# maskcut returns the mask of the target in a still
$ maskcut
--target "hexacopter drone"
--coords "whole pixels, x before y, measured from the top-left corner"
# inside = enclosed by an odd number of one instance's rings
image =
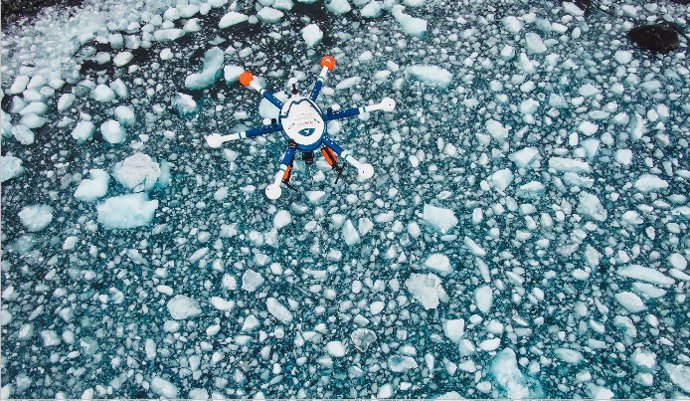
[[[207,144],[213,148],[217,148],[227,141],[253,137],[281,131],[288,141],[288,147],[281,160],[280,169],[273,182],[266,187],[265,193],[268,198],[274,200],[279,198],[282,191],[280,186],[281,182],[288,186],[296,151],[302,152],[302,157],[306,164],[313,164],[313,152],[320,147],[321,152],[328,164],[341,175],[344,166],[339,165],[337,160],[339,156],[358,170],[358,175],[362,180],[373,177],[374,171],[372,164],[360,162],[352,156],[351,152],[342,148],[328,135],[326,125],[328,121],[352,117],[365,113],[378,110],[389,112],[395,110],[395,101],[387,96],[380,103],[333,112],[330,107],[324,115],[315,102],[322,88],[328,72],[334,68],[336,63],[334,57],[326,56],[321,59],[322,70],[308,98],[299,95],[296,86],[296,80],[290,80],[292,87],[291,97],[284,104],[261,86],[250,72],[243,72],[239,78],[240,83],[255,90],[280,110],[278,121],[274,120],[270,125],[241,132],[222,135],[215,133],[206,137]]]

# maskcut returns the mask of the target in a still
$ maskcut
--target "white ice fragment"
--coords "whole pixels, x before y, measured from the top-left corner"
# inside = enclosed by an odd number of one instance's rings
[[[304,27],[301,31],[302,37],[306,43],[308,47],[313,47],[319,43],[320,43],[323,37],[323,33],[317,24],[312,23]]]
[[[110,102],[115,100],[115,92],[108,86],[104,84],[98,84],[93,91],[92,95],[93,99],[99,102]]]
[[[127,64],[133,59],[133,55],[131,52],[127,51],[119,52],[113,59],[114,66],[121,67]]]
[[[669,286],[674,284],[675,280],[654,269],[641,266],[639,265],[633,264],[620,268],[616,273],[621,276],[643,281],[664,286]]]
[[[641,368],[646,369],[652,369],[656,367],[656,361],[657,357],[656,353],[650,351],[646,351],[641,348],[637,348],[631,356],[631,359],[635,365]]]
[[[579,125],[577,130],[586,136],[590,136],[594,134],[598,131],[598,125],[595,124],[589,121],[582,121]]]
[[[494,172],[489,178],[489,181],[492,187],[501,192],[504,192],[512,182],[514,178],[514,176],[511,170],[507,168]]]
[[[413,273],[405,282],[406,287],[418,302],[419,302],[423,305],[425,309],[436,309],[440,302],[448,302],[448,296],[441,284],[442,284],[440,278],[434,274],[421,274]]]
[[[405,71],[416,79],[430,86],[445,88],[448,87],[454,75],[444,68],[434,65],[413,65],[408,67],[407,67]]]
[[[493,302],[493,293],[491,289],[488,285],[484,285],[479,287],[475,291],[475,302],[479,310],[485,314],[487,314],[490,312]]]
[[[65,93],[58,99],[57,108],[57,110],[61,112],[64,111],[70,107],[76,99],[76,96],[70,93]]]
[[[668,182],[656,175],[652,174],[644,173],[635,181],[634,185],[637,190],[644,193],[656,192],[657,191],[668,188]]]
[[[535,181],[531,181],[522,185],[516,190],[516,195],[523,198],[536,198],[540,197],[544,194],[545,190],[545,186],[541,182]]]
[[[224,29],[237,24],[247,21],[250,18],[246,15],[232,11],[223,16],[219,22],[219,28]]]
[[[269,313],[274,317],[280,321],[285,324],[292,322],[293,317],[292,313],[282,304],[276,299],[272,297],[268,297],[266,301],[266,306]]]
[[[189,117],[193,115],[197,112],[197,104],[192,96],[184,93],[178,92],[176,96],[172,99],[172,106],[180,117]]]
[[[686,258],[682,255],[681,254],[676,252],[676,253],[671,254],[668,258],[669,263],[675,268],[679,270],[684,270],[688,267],[688,262]]]
[[[620,64],[625,65],[629,63],[632,59],[633,54],[629,51],[623,50],[617,50],[614,55],[614,59]]]
[[[350,88],[355,86],[361,82],[362,78],[358,76],[354,76],[356,77],[351,77],[343,80],[338,83],[335,87],[336,90],[341,90]]]
[[[395,18],[400,25],[402,29],[407,35],[419,37],[425,33],[427,29],[427,21],[423,19],[412,16],[403,12],[404,7],[400,5],[394,5],[391,11],[391,15]]]
[[[500,394],[510,399],[526,399],[530,398],[530,392],[523,374],[520,370],[518,366],[515,352],[510,348],[506,348],[496,354],[491,363],[490,370],[496,381],[498,388],[504,392]]]
[[[557,348],[553,351],[557,358],[567,363],[573,364],[577,364],[583,361],[584,357],[580,352],[572,349],[566,348]]]
[[[235,302],[231,300],[226,300],[222,298],[217,296],[212,296],[209,301],[212,306],[216,309],[222,311],[228,311],[233,309],[235,305]]]
[[[446,275],[452,272],[453,269],[448,257],[446,255],[438,253],[434,253],[428,257],[424,263],[424,265],[426,268],[442,275]]]
[[[445,234],[459,222],[451,209],[442,208],[427,204],[424,204],[423,217],[425,222],[443,234]]]
[[[114,115],[118,122],[119,122],[123,125],[133,125],[135,121],[135,116],[133,108],[129,106],[120,105],[116,107],[114,111]]]
[[[126,138],[126,134],[125,130],[122,126],[117,120],[109,119],[101,124],[100,129],[102,135],[104,139],[108,142],[112,144],[119,144],[124,142]]]
[[[534,160],[539,153],[537,149],[533,147],[527,147],[509,154],[508,158],[519,168],[525,168],[532,164]]]
[[[113,177],[121,184],[133,192],[147,191],[153,188],[161,174],[160,165],[149,156],[143,153],[136,153],[117,163],[113,168]]]
[[[482,257],[486,256],[487,252],[471,238],[469,236],[465,236],[463,242],[464,240],[464,243],[472,254],[481,258]]]
[[[106,194],[108,189],[109,175],[105,170],[99,169],[90,169],[90,178],[86,178],[81,181],[74,194],[75,198],[85,202],[92,202]]]
[[[377,339],[377,337],[374,331],[366,328],[358,328],[351,333],[350,337],[354,346],[361,352],[365,352]]]
[[[362,17],[367,18],[377,18],[382,15],[383,9],[382,2],[378,0],[373,0],[367,4],[362,8],[360,12]]]
[[[584,15],[584,11],[575,4],[577,3],[571,2],[563,2],[564,11],[569,14],[575,16],[582,16]]]
[[[508,129],[505,127],[498,121],[490,119],[485,123],[485,127],[487,131],[491,136],[495,140],[501,145],[508,137]]]
[[[224,79],[227,84],[233,84],[237,82],[240,76],[244,71],[244,69],[242,66],[234,65],[228,65],[224,67]]]
[[[632,313],[638,313],[646,309],[644,302],[635,294],[631,292],[626,291],[615,294],[616,301],[627,310]]]
[[[592,219],[598,221],[602,222],[606,220],[608,215],[607,211],[601,203],[599,199],[596,195],[584,191],[580,193],[579,200],[578,208],[577,209],[579,213]]]
[[[350,219],[348,219],[343,226],[343,237],[345,242],[349,247],[360,242],[360,236]]]
[[[12,127],[11,131],[16,140],[23,145],[30,145],[34,143],[35,138],[35,134],[30,129],[23,125],[16,125]]]
[[[11,95],[16,95],[22,93],[26,88],[30,80],[29,76],[22,75],[18,75],[13,82],[9,89],[7,93]]]
[[[154,376],[150,384],[151,390],[155,393],[163,397],[170,399],[176,399],[178,394],[178,389],[173,383],[158,376]]]
[[[279,22],[284,15],[285,14],[281,11],[271,7],[264,7],[257,13],[257,17],[263,22],[270,23],[274,23]]]
[[[464,330],[465,324],[464,320],[461,317],[460,319],[444,320],[443,327],[444,333],[453,343],[458,343],[464,334]]]
[[[23,166],[22,167],[23,161],[20,159],[11,155],[4,156],[0,156],[0,182],[4,182],[16,177],[22,174],[25,170]]]
[[[532,32],[528,32],[525,36],[526,47],[527,51],[531,54],[540,54],[546,52],[547,48],[542,39],[537,33]]]
[[[156,30],[153,35],[155,40],[162,43],[165,43],[177,40],[178,39],[185,35],[186,32],[182,29],[176,28],[171,29],[164,29]]]
[[[292,219],[291,215],[290,215],[289,211],[285,210],[280,210],[275,214],[273,224],[276,229],[279,229],[284,227],[291,223]]]
[[[549,167],[557,171],[562,172],[570,172],[581,173],[590,172],[590,167],[588,163],[584,161],[575,159],[559,157],[551,157],[549,160]]]
[[[184,320],[201,314],[201,310],[197,301],[187,296],[181,295],[177,295],[167,302],[167,308],[172,318],[176,320]]]
[[[326,6],[327,10],[336,15],[341,15],[351,11],[352,8],[348,1],[349,0],[331,0]]]
[[[249,292],[254,292],[257,288],[263,284],[265,280],[260,274],[256,272],[251,269],[249,269],[243,273],[242,280],[242,289]]]
[[[126,229],[138,227],[149,224],[153,219],[155,212],[158,207],[158,200],[153,200],[149,201],[145,192],[125,195],[108,198],[104,202],[97,205],[98,218],[98,222],[107,228],[116,229]]]
[[[391,355],[387,360],[387,364],[389,369],[393,372],[403,372],[412,369],[419,367],[415,360],[411,357],[406,355]]]
[[[38,204],[34,205],[26,206],[22,208],[18,215],[23,226],[30,232],[37,232],[42,230],[49,225],[53,218],[53,208],[44,204]]]
[[[514,16],[505,16],[501,21],[503,26],[507,31],[512,33],[516,33],[520,32],[523,27],[522,23],[519,19]]]
[[[329,355],[333,357],[342,357],[346,355],[346,351],[345,347],[343,343],[339,341],[331,341],[326,344],[326,348]]]
[[[202,72],[194,73],[186,77],[185,82],[185,87],[189,90],[201,90],[211,87],[221,76],[221,72],[224,62],[224,51],[217,47],[213,47],[204,53]]]
[[[662,366],[670,378],[673,383],[686,393],[690,393],[690,366],[683,365],[679,364],[672,364],[667,362],[663,362]]]

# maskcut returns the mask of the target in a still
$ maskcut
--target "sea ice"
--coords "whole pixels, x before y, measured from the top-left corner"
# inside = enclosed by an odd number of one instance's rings
[[[169,300],[166,306],[172,318],[176,320],[182,320],[197,316],[202,313],[198,302],[190,297],[182,295],[177,295]]]
[[[353,344],[359,351],[363,352],[367,351],[372,344],[378,339],[374,331],[366,328],[358,328],[353,331],[350,336],[351,340]]]
[[[686,393],[690,393],[690,367],[680,364],[674,364],[665,362],[661,364],[673,383]]]
[[[207,51],[204,55],[202,71],[198,73],[194,73],[188,76],[185,80],[185,87],[189,90],[201,90],[211,87],[222,75],[221,71],[224,63],[224,51],[217,47],[213,47]]]
[[[598,221],[602,222],[606,220],[608,215],[607,211],[601,203],[599,199],[596,195],[584,191],[580,193],[578,207],[577,209],[579,213],[592,219]]]
[[[424,265],[426,268],[442,275],[446,275],[452,272],[453,269],[448,257],[446,255],[438,253],[434,253],[428,257],[424,263]]]
[[[269,313],[278,320],[285,324],[290,323],[293,319],[293,314],[281,303],[276,299],[272,297],[268,297],[266,301],[266,306]]]
[[[349,0],[332,0],[326,4],[326,8],[332,13],[337,15],[341,15],[351,11],[352,8],[348,1]]]
[[[108,189],[109,175],[105,170],[99,169],[90,169],[90,178],[82,180],[75,191],[74,196],[78,199],[85,202],[92,202],[105,195]]]
[[[104,139],[108,142],[112,144],[119,144],[124,142],[126,138],[126,133],[124,129],[118,121],[111,119],[109,119],[101,124],[100,129],[102,135]]]
[[[407,67],[405,71],[416,79],[428,85],[438,87],[444,88],[448,87],[454,75],[444,68],[434,65],[414,65]]]
[[[155,212],[158,207],[158,200],[149,200],[145,192],[125,195],[108,198],[97,206],[98,218],[98,222],[107,228],[116,229],[128,229],[143,226],[149,224],[153,219]]]
[[[403,12],[404,7],[400,5],[394,5],[391,11],[391,15],[392,15],[400,25],[402,29],[407,35],[419,37],[425,33],[427,29],[427,21],[423,19],[412,16]]]
[[[122,185],[134,192],[138,192],[151,190],[155,186],[161,173],[160,165],[149,156],[143,153],[136,153],[117,163],[113,168],[113,177]]]
[[[42,230],[50,224],[53,218],[53,208],[47,205],[41,204],[35,204],[37,205],[24,206],[18,214],[21,222],[28,231],[33,232],[37,232]]]
[[[423,305],[425,309],[436,309],[440,302],[448,302],[448,296],[441,284],[442,283],[438,276],[432,273],[426,274],[421,274],[413,273],[405,282],[406,287],[418,302],[419,302]]]
[[[487,314],[490,312],[493,302],[493,293],[491,289],[488,285],[484,285],[475,289],[475,302],[479,310],[485,314]]]
[[[426,223],[443,234],[445,234],[458,223],[458,221],[452,210],[431,205],[425,203],[423,211],[423,218]]]
[[[644,302],[636,294],[626,291],[615,294],[615,298],[617,302],[631,313],[638,313],[646,309]]]
[[[319,43],[320,43],[323,37],[323,33],[317,24],[312,23],[304,27],[301,31],[302,37],[306,43],[309,47],[313,47]]]
[[[176,386],[169,381],[162,378],[158,376],[154,376],[151,381],[150,385],[153,392],[163,397],[170,399],[176,399],[178,396],[178,390]]]
[[[331,341],[326,344],[326,348],[329,355],[333,357],[343,357],[346,355],[346,351],[345,347],[343,343],[339,341]]]
[[[247,21],[250,18],[246,15],[232,11],[224,15],[219,22],[219,28],[224,29],[237,24]]]
[[[645,173],[640,176],[634,183],[635,188],[641,192],[645,193],[656,192],[660,190],[668,188],[668,182],[656,175],[652,174]]]
[[[502,392],[501,395],[511,399],[525,399],[530,398],[530,392],[523,374],[520,370],[518,366],[515,352],[510,348],[506,348],[496,354],[491,363],[490,371],[494,377],[499,388]]]
[[[16,177],[20,175],[24,172],[23,161],[20,159],[11,155],[4,156],[0,156],[0,182],[4,182]]]

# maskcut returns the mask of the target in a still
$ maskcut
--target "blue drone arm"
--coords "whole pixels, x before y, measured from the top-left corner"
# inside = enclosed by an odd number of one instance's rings
[[[272,94],[262,87],[250,72],[245,71],[240,75],[239,80],[241,84],[252,89],[253,89],[259,93],[266,99],[279,109],[282,109],[283,103]]]
[[[326,79],[328,71],[333,69],[335,66],[335,59],[331,56],[324,56],[321,60],[322,69],[318,78],[311,93],[310,98],[312,101],[316,101]]]
[[[357,108],[353,108],[334,112],[329,112],[324,115],[324,120],[327,121],[340,119],[353,117],[365,113],[380,110],[386,112],[392,112],[395,108],[396,105],[394,99],[386,97],[380,103],[363,106]]]
[[[206,137],[207,144],[213,148],[219,148],[224,142],[259,136],[271,133],[281,131],[283,127],[279,124],[275,124],[258,128],[254,128],[244,131],[223,135],[215,133]]]

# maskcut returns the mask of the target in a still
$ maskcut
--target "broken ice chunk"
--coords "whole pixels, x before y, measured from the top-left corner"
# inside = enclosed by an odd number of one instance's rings
[[[440,302],[448,302],[448,296],[441,284],[440,278],[434,274],[421,274],[413,273],[405,282],[406,287],[418,302],[419,302],[423,305],[425,309],[436,309]]]
[[[95,131],[95,125],[90,121],[80,121],[72,131],[71,136],[75,139],[80,143],[91,139]]]
[[[158,200],[153,200],[149,201],[146,193],[136,193],[108,198],[104,202],[97,205],[98,218],[98,222],[107,228],[116,229],[126,229],[138,227],[149,224],[153,219],[155,212],[158,207]]]
[[[108,142],[112,144],[119,144],[124,142],[126,138],[126,133],[124,129],[118,121],[111,119],[109,119],[101,124],[100,129],[102,135],[104,139]]]
[[[90,169],[90,179],[84,179],[81,181],[74,194],[75,198],[85,202],[92,202],[106,194],[108,189],[109,175],[105,170],[99,169]]]
[[[504,192],[512,182],[514,178],[514,176],[511,170],[507,168],[496,171],[489,177],[489,181],[491,184],[491,186],[500,192]]]
[[[530,165],[539,153],[538,149],[531,147],[527,147],[509,154],[508,158],[519,168],[525,168]]]
[[[447,256],[439,253],[436,253],[429,256],[424,263],[425,267],[433,271],[442,275],[446,275],[452,272],[453,269]]]
[[[546,52],[547,48],[542,39],[538,34],[533,32],[530,32],[525,35],[526,49],[531,54],[540,54]]]
[[[545,188],[543,184],[537,181],[532,181],[522,185],[516,190],[516,195],[523,198],[537,198],[543,195],[545,191]]]
[[[490,370],[495,379],[499,389],[503,392],[500,394],[505,396],[510,399],[523,399],[530,398],[530,392],[523,374],[520,370],[518,366],[515,352],[510,348],[506,348],[496,354],[492,361]]]
[[[336,15],[341,15],[349,12],[352,8],[348,1],[349,0],[332,0],[326,4],[326,8],[332,13]]]
[[[351,333],[350,337],[354,345],[359,351],[364,352],[378,339],[374,331],[366,328],[358,328]]]
[[[431,205],[425,203],[423,213],[423,218],[425,222],[443,234],[445,234],[458,223],[458,221],[452,210]]]
[[[12,127],[11,131],[16,140],[23,145],[30,145],[34,143],[35,138],[35,134],[30,129],[23,125],[16,125]]]
[[[184,320],[201,314],[201,310],[197,301],[187,296],[181,295],[177,295],[167,302],[167,309],[174,320]]]
[[[343,237],[345,242],[349,247],[360,242],[360,236],[350,219],[348,219],[343,226]]]
[[[578,208],[578,213],[597,221],[605,221],[607,217],[607,211],[601,203],[599,199],[596,195],[584,191],[580,193]]]
[[[229,65],[224,67],[224,80],[228,85],[237,83],[240,75],[244,72],[244,68],[240,66],[236,65]]]
[[[500,144],[504,142],[508,137],[508,129],[505,127],[498,121],[489,118],[485,124],[485,128],[490,135],[495,140]]]
[[[159,395],[169,399],[177,399],[178,390],[176,386],[169,381],[157,376],[154,376],[150,383],[150,387],[153,392]]]
[[[270,23],[274,23],[279,22],[282,17],[285,16],[283,12],[271,7],[264,7],[257,13],[257,17],[263,22]]]
[[[317,24],[312,24],[314,23],[308,25],[301,30],[302,37],[306,43],[309,47],[313,47],[321,41],[323,37],[323,33]]]
[[[419,367],[416,361],[412,357],[404,355],[393,355],[388,358],[387,363],[389,369],[393,372],[402,372]]]
[[[674,284],[675,280],[654,269],[645,267],[639,265],[633,264],[621,268],[616,272],[621,276],[643,281],[664,286],[669,286]]]
[[[0,182],[4,182],[20,175],[24,172],[24,169],[22,160],[16,157],[9,155],[4,156],[0,156]]]
[[[482,257],[486,256],[486,251],[471,238],[469,236],[465,236],[464,239],[464,243],[472,254],[481,258]]]
[[[631,292],[626,291],[615,294],[616,301],[627,310],[632,313],[638,313],[646,309],[644,302],[635,294]]]
[[[113,177],[121,184],[134,192],[148,191],[154,187],[161,173],[160,165],[149,156],[142,153],[136,153],[117,163],[113,168]]]
[[[672,364],[667,362],[663,362],[662,366],[674,384],[687,393],[690,393],[690,367],[680,364]]]
[[[343,343],[339,341],[331,341],[326,344],[326,348],[329,355],[333,357],[342,357],[346,355],[346,351],[345,347]]]
[[[178,92],[176,96],[172,99],[172,105],[173,109],[177,112],[179,116],[184,118],[193,116],[197,111],[197,104],[192,96],[182,93]]]
[[[255,291],[258,287],[262,285],[264,281],[263,277],[258,273],[250,269],[243,274],[242,279],[242,289],[246,291],[251,292]]]
[[[431,86],[445,88],[449,85],[454,75],[444,68],[434,65],[413,65],[406,68],[406,72],[419,81]]]
[[[465,324],[464,320],[460,318],[461,319],[456,319],[448,320],[444,321],[443,325],[443,329],[446,336],[453,342],[458,343],[464,334],[464,328]]]
[[[405,7],[400,5],[394,5],[391,11],[391,14],[396,20],[400,25],[402,29],[407,35],[419,37],[425,33],[427,29],[427,21],[423,19],[412,16],[403,12]]]
[[[41,231],[49,225],[53,218],[53,208],[44,204],[37,204],[35,205],[25,206],[18,214],[21,222],[28,231],[33,232]]]
[[[491,289],[488,285],[484,285],[477,288],[475,292],[475,302],[480,311],[484,313],[484,314],[488,314],[491,309],[493,302],[493,293]]]
[[[219,22],[219,28],[224,29],[237,24],[247,21],[250,18],[246,15],[232,11],[223,16]]]
[[[377,18],[381,16],[383,11],[382,2],[377,0],[373,0],[367,4],[362,8],[360,12],[363,18]]]
[[[578,351],[567,348],[556,348],[553,353],[561,360],[567,363],[573,364],[577,364],[581,362],[584,358],[582,354]]]
[[[269,313],[274,317],[280,321],[285,324],[292,322],[293,317],[292,313],[282,304],[276,299],[272,297],[268,297],[266,301],[266,306]]]
[[[201,90],[212,86],[221,76],[221,72],[224,62],[224,53],[219,47],[213,47],[207,51],[204,55],[202,71],[198,73],[194,73],[186,77],[185,82],[185,87],[189,90]]]
[[[560,157],[551,157],[549,160],[549,167],[557,171],[562,172],[570,172],[581,173],[590,172],[590,167],[588,163],[580,160]]]
[[[104,84],[99,84],[93,91],[92,95],[93,99],[99,102],[110,102],[115,100],[115,92],[108,86]]]
[[[649,174],[645,173],[640,176],[634,183],[635,188],[641,192],[645,193],[654,192],[664,189],[668,188],[668,182],[658,176],[653,174]]]

